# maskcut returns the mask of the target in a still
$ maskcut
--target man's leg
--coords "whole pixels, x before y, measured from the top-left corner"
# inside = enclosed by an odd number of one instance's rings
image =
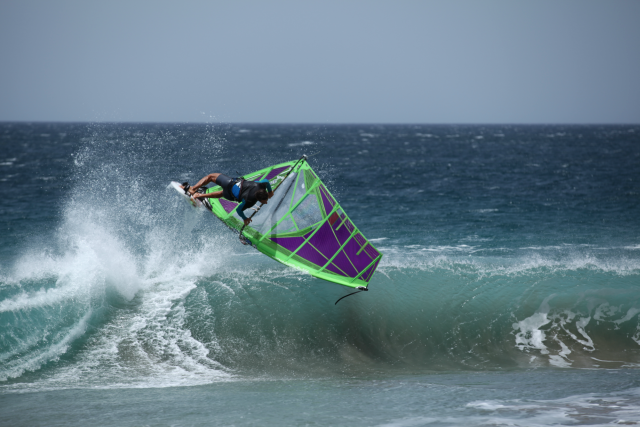
[[[210,183],[215,183],[217,178],[220,174],[221,173],[213,173],[208,175],[203,178],[189,189],[189,193],[192,195],[195,194],[197,189],[201,187]],[[222,197],[222,192],[220,192],[220,196],[216,197],[217,198]]]

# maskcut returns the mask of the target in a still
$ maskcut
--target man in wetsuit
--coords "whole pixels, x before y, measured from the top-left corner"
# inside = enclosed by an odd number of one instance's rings
[[[252,207],[259,201],[263,204],[267,204],[269,198],[273,197],[273,192],[269,181],[265,179],[258,181],[250,181],[242,179],[233,179],[226,175],[219,173],[213,173],[206,176],[193,186],[189,186],[188,183],[184,183],[183,187],[194,199],[215,198],[219,198],[223,197],[228,200],[240,203],[236,210],[238,214],[243,220],[246,226],[252,221],[244,215],[243,211]],[[222,191],[218,191],[206,194],[198,193],[197,189],[212,182],[222,187]]]

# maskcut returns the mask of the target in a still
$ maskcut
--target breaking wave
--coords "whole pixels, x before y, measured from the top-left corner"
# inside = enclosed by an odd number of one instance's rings
[[[283,266],[239,244],[232,233],[167,193],[166,202],[171,209],[152,218],[126,202],[124,211],[113,213],[113,205],[70,203],[65,222],[44,247],[31,248],[0,278],[0,316],[3,326],[0,379],[8,388],[100,386],[135,387],[188,385],[250,377],[338,375],[355,372],[411,370],[492,369],[550,366],[561,367],[636,367],[640,348],[638,261],[629,256],[595,254],[584,248],[525,248],[508,256],[478,255],[475,247],[403,247],[388,239],[378,243],[385,257],[370,286],[371,292],[354,295],[334,306],[335,300],[349,291],[345,288],[319,280]]]

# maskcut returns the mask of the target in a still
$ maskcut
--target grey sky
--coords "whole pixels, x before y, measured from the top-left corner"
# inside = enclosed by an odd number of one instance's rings
[[[0,5],[0,121],[79,121],[349,123],[640,123],[640,1],[539,0],[533,1],[175,1],[57,1],[1,0]]]

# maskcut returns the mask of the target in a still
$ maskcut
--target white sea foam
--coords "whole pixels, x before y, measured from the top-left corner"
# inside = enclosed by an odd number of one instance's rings
[[[573,362],[569,360],[568,356],[571,352],[567,346],[561,340],[557,340],[561,347],[561,351],[557,353],[559,354],[549,356],[549,363],[554,366],[562,368],[566,368],[571,367],[572,363]]]
[[[515,333],[515,345],[519,350],[528,352],[533,350],[537,351],[541,355],[546,355],[550,364],[557,367],[570,367],[572,362],[567,357],[571,352],[567,346],[557,337],[557,333],[551,338],[561,346],[561,350],[555,354],[551,352],[545,343],[547,339],[547,334],[541,328],[551,323],[553,319],[549,316],[550,308],[549,302],[556,296],[553,293],[542,302],[536,313],[512,325]]]
[[[288,147],[307,146],[312,145],[315,143],[311,141],[300,141],[302,142],[293,143],[289,143],[288,146]]]
[[[541,354],[548,354],[549,352],[544,343],[546,336],[545,332],[539,329],[550,322],[546,312],[538,312],[531,316],[518,322],[513,324],[513,328],[516,333],[516,346],[521,350],[525,350],[534,349],[539,350]]]
[[[423,426],[428,425],[432,423],[443,422],[443,420],[439,418],[433,417],[408,417],[396,420],[386,423],[382,424],[378,424],[377,427],[404,427]]]
[[[638,313],[640,313],[640,309],[639,308],[631,307],[627,312],[625,316],[613,322],[617,325],[621,325],[620,324],[628,321],[637,316]]]
[[[640,345],[640,324],[639,324],[636,329],[636,331],[632,337],[631,337],[633,341]]]
[[[565,329],[565,331],[569,333],[571,337],[575,339],[578,342],[584,345],[584,349],[588,351],[592,351],[596,349],[595,348],[593,341],[590,337],[585,330],[586,327],[590,321],[592,317],[584,317],[579,320],[575,323],[577,329],[579,333],[583,336],[584,340],[581,339],[574,335],[570,333]]]
[[[57,340],[51,339],[52,343],[43,350],[39,350],[21,358],[10,362],[4,362],[0,375],[0,381],[5,381],[10,378],[16,378],[28,371],[34,371],[38,369],[44,364],[56,360],[67,351],[71,343],[84,334],[87,328],[87,322],[92,313],[88,311],[75,326],[64,332]],[[6,359],[18,352],[14,351],[5,356]]]
[[[637,398],[640,390],[636,389],[604,394],[596,393],[570,396],[553,400],[485,400],[473,401],[465,405],[467,409],[479,411],[476,415],[459,419],[459,425],[499,425],[532,426],[567,425],[581,424],[588,420],[588,425],[598,426],[623,425],[627,424],[634,425],[640,423],[640,403]]]
[[[74,235],[71,239],[66,239],[69,244],[69,249],[64,255],[57,257],[53,256],[39,248],[28,252],[15,264],[11,280],[19,288],[21,282],[50,279],[54,284],[53,288],[23,291],[11,297],[0,302],[0,312],[25,310],[58,304],[66,300],[80,300],[86,304],[94,292],[103,293],[106,280],[118,286],[130,299],[132,292],[125,287],[123,282],[131,282],[131,272],[125,273],[127,260],[121,260],[120,247],[111,239],[96,230],[89,240]]]
[[[379,268],[408,268],[426,271],[438,268],[457,270],[461,267],[471,268],[484,275],[503,275],[512,276],[526,274],[543,269],[549,274],[565,271],[589,270],[594,272],[613,273],[623,276],[640,275],[640,259],[616,256],[609,257],[606,252],[597,255],[568,246],[528,247],[521,251],[500,247],[484,248],[480,245],[423,245],[415,244],[413,245],[388,245],[376,247],[384,254]],[[612,248],[612,253],[617,253],[616,248]]]
[[[193,282],[162,277],[154,280],[146,292],[135,312],[129,316],[122,316],[103,326],[90,347],[78,354],[78,364],[61,370],[49,383],[50,386],[66,387],[73,381],[80,381],[88,386],[105,388],[138,387],[162,387],[203,384],[230,379],[230,374],[216,362],[208,357],[209,351],[205,345],[193,338],[185,326],[186,314],[183,300],[196,288]],[[101,371],[101,380],[96,383],[90,374],[96,370]]]
[[[73,365],[63,366],[40,378],[37,384],[24,384],[25,388],[52,389],[75,387],[157,387],[201,384],[232,379],[230,372],[209,357],[209,349],[217,347],[215,342],[203,343],[194,338],[185,324],[187,316],[183,302],[196,288],[195,283],[203,273],[218,268],[220,255],[206,263],[196,261],[216,252],[213,239],[200,239],[201,243],[183,251],[176,248],[175,233],[157,228],[145,235],[143,256],[138,248],[132,247],[131,241],[124,240],[128,235],[108,213],[94,207],[74,204],[67,211],[67,220],[56,235],[63,248],[63,255],[51,255],[47,248],[36,248],[23,255],[5,280],[16,289],[12,296],[0,302],[0,312],[13,312],[27,318],[33,317],[30,310],[43,308],[68,307],[84,313],[63,335],[49,334],[49,342],[44,350],[38,347],[42,342],[42,331],[34,330],[11,349],[0,354],[4,366],[0,370],[0,381],[19,376],[26,371],[37,370],[46,363],[57,360],[80,337],[86,335],[88,319],[96,312],[92,307],[107,305],[108,291],[115,291],[125,301],[133,302],[129,310],[118,310],[117,316],[100,325],[93,325],[92,334],[86,338],[88,344],[75,352]],[[181,234],[191,240],[191,230],[198,222],[190,220],[198,211],[187,210],[188,217],[177,226]],[[125,202],[118,215],[139,215],[140,205],[128,206]],[[49,288],[31,290],[30,283],[48,283]],[[232,288],[220,281],[220,287],[233,292]]]
[[[547,360],[550,365],[565,368],[573,365],[571,345],[575,348],[574,344],[580,344],[585,352],[593,352],[599,349],[597,344],[586,330],[592,319],[600,323],[609,323],[612,329],[618,329],[620,324],[633,320],[637,320],[640,311],[634,307],[628,309],[623,317],[619,317],[619,308],[612,306],[598,297],[593,292],[593,298],[587,298],[586,307],[592,307],[589,311],[593,316],[574,312],[568,309],[555,310],[552,306],[552,302],[559,295],[553,294],[546,298],[534,314],[513,324],[515,339],[515,346],[521,351],[534,354],[529,362],[537,365],[539,356]],[[635,334],[630,338],[640,346],[640,324],[637,325]],[[620,365],[629,362],[617,361],[608,361],[592,358],[593,360]],[[574,307],[584,298],[586,294],[576,296],[577,302]],[[573,329],[577,330],[578,334],[572,333]],[[607,347],[600,349],[607,351]],[[555,349],[551,349],[551,343]]]
[[[463,416],[417,417],[408,417],[377,425],[381,427],[400,427],[422,425],[450,425],[454,426],[475,425],[544,427],[552,425],[584,425],[586,420],[589,426],[601,427],[615,425],[637,425],[640,421],[640,407],[636,397],[632,395],[632,390],[622,393],[615,393],[608,395],[596,394],[580,395],[554,400],[486,400],[472,401],[463,408],[467,413]]]
[[[605,321],[606,317],[610,317],[614,315],[619,311],[619,307],[611,306],[605,302],[597,307],[593,316],[594,320],[599,321]]]
[[[62,287],[63,288],[42,289],[35,292],[23,292],[6,300],[0,301],[0,312],[17,311],[38,307],[57,304],[66,299],[77,297],[77,294],[73,291],[76,289],[69,289]]]
[[[467,408],[472,408],[484,410],[495,411],[495,410],[509,408],[505,405],[503,403],[499,403],[495,401],[477,401],[475,402],[471,402],[466,405]]]

